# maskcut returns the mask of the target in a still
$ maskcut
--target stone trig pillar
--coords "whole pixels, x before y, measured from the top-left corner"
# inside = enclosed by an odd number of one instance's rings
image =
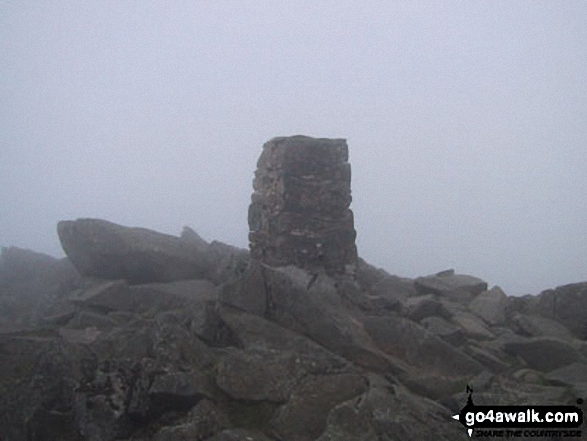
[[[351,172],[348,160],[348,147],[345,139],[317,139],[304,136],[275,138],[264,144],[262,153],[258,161],[253,184],[254,191],[248,213],[250,250],[253,258],[272,266],[294,265],[309,270],[324,268],[328,274],[345,274],[357,261],[356,236],[352,212],[349,208],[351,201]]]

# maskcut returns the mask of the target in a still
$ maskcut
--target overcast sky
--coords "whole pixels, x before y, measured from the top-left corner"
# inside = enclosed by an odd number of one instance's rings
[[[55,229],[57,221],[90,216],[178,235],[185,224],[205,237],[247,248],[247,213],[255,167],[264,142],[273,137],[293,135],[346,138],[349,145],[357,242],[360,256],[393,274],[414,277],[452,268],[501,286],[509,295],[532,293],[563,284],[587,280],[587,4],[584,0],[548,1],[299,1],[20,1],[0,0],[0,246],[12,245],[63,256]]]

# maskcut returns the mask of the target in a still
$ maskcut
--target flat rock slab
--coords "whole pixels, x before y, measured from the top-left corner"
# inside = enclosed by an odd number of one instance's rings
[[[78,219],[74,221],[62,221],[58,223],[57,230],[63,249],[75,267],[84,276],[111,280],[122,279],[134,284],[205,278],[209,276],[211,269],[209,258],[199,245],[192,241],[142,228],[127,227],[99,219]]]
[[[475,296],[487,290],[488,286],[486,282],[478,278],[467,275],[455,274],[454,271],[450,270],[432,276],[420,277],[415,280],[415,286],[418,292],[422,294],[433,294],[445,297],[455,302],[468,304]]]

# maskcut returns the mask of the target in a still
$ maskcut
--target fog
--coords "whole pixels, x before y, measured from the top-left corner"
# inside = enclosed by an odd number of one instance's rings
[[[91,216],[177,235],[188,224],[204,237],[247,248],[247,210],[252,190],[252,178],[263,143],[273,137],[293,135],[346,138],[349,144],[357,246],[363,259],[394,274],[413,277],[452,268],[458,272],[475,275],[515,296],[587,279],[587,3],[583,1],[427,1],[391,2],[307,1],[46,1],[28,2],[0,0],[0,242],[63,257],[56,231],[57,221]]]

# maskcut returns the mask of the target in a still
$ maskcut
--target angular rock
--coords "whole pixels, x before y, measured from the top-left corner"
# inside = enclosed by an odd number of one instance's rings
[[[122,280],[97,283],[84,290],[79,290],[70,295],[70,302],[105,313],[112,311],[121,311],[137,313],[143,313],[147,311],[161,311],[184,307],[190,304],[205,302],[216,298],[218,290],[211,282],[204,280],[194,280],[160,284],[155,283],[149,284],[128,286],[127,282]]]
[[[455,274],[453,270],[447,270],[432,276],[420,277],[415,280],[415,286],[418,292],[422,294],[435,294],[456,302],[467,304],[477,295],[487,290],[488,286],[486,282],[478,278],[467,275]]]
[[[560,322],[537,315],[515,314],[511,320],[511,327],[519,334],[530,337],[551,337],[563,340],[572,340],[574,337],[572,333],[562,324]]]
[[[62,221],[58,223],[57,229],[63,249],[78,271],[85,276],[111,280],[123,279],[132,284],[137,284],[206,278],[210,275],[211,263],[198,244],[169,235],[142,228],[130,228],[100,219],[79,219],[74,221]]]
[[[250,263],[249,251],[247,250],[228,245],[218,241],[212,241],[210,245],[206,248],[206,256],[211,265],[211,269],[208,278],[215,283],[219,285],[225,283],[230,282],[237,279],[246,272]]]
[[[206,399],[202,399],[197,405],[193,407],[185,418],[185,422],[179,425],[167,426],[160,429],[154,437],[154,441],[195,441],[207,439],[213,435],[231,427],[231,424],[226,414],[220,409],[210,400]]]
[[[452,323],[460,328],[467,337],[476,340],[490,340],[495,338],[495,336],[489,329],[483,320],[473,314],[466,312],[458,312],[452,316],[451,321]]]
[[[37,326],[49,324],[45,317],[55,317],[65,312],[68,306],[65,298],[69,292],[77,287],[81,282],[79,274],[68,259],[57,259],[47,255],[15,247],[3,247],[0,256],[0,332],[11,332],[24,329],[31,329]]]
[[[377,349],[373,344],[357,318],[353,317],[351,310],[343,302],[337,290],[336,282],[324,273],[312,274],[304,270],[290,266],[279,268],[262,267],[260,272],[253,268],[240,282],[243,286],[230,288],[231,294],[223,293],[224,303],[229,304],[234,298],[235,307],[258,314],[292,331],[302,334],[333,352],[346,358],[362,366],[367,366],[378,371],[400,371],[401,367],[395,365],[393,360]],[[245,301],[239,300],[236,292],[248,293]],[[263,315],[259,313],[265,304]]]
[[[510,367],[506,362],[496,355],[490,352],[487,348],[483,348],[472,345],[468,345],[464,350],[465,352],[484,366],[488,368],[491,372],[496,373],[504,372]]]
[[[187,372],[177,372],[159,375],[155,377],[152,384],[149,389],[149,395],[153,403],[152,406],[159,414],[169,410],[187,410],[194,406],[197,402],[203,398],[209,398],[213,397],[212,386],[211,380],[205,375],[198,371],[189,371]]]
[[[464,376],[479,373],[483,368],[480,364],[465,354],[434,335],[413,321],[400,317],[366,317],[364,323],[365,330],[369,333],[379,348],[385,352],[406,362],[418,371],[447,376]]]
[[[530,368],[538,370],[542,372],[549,372],[561,367],[581,360],[582,358],[576,348],[566,342],[557,339],[545,337],[538,337],[524,340],[506,342],[504,346],[505,352],[522,358],[527,363]]]
[[[304,136],[275,138],[264,144],[262,153],[258,161],[253,184],[254,190],[248,215],[250,248],[252,257],[271,266],[293,265],[307,270],[324,269],[330,274],[345,274],[348,265],[355,266],[357,262],[353,214],[349,207],[351,202],[350,169],[348,162],[348,149],[345,139],[317,139]]]
[[[277,411],[270,423],[271,427],[280,439],[286,439],[292,441],[313,441],[326,429],[326,420],[331,409],[337,404],[362,394],[367,388],[367,383],[362,376],[355,374],[337,374],[335,375],[311,376],[305,377],[299,385],[292,393],[290,400]]]
[[[180,238],[185,241],[190,243],[198,247],[201,251],[206,251],[209,245],[209,243],[204,240],[198,233],[188,226],[184,226],[181,233]]]
[[[360,397],[346,401],[333,408],[328,416],[326,431],[315,441],[364,441],[397,440],[450,441],[468,438],[462,427],[450,420],[448,409],[428,399],[412,394],[400,386],[392,386],[384,381],[371,378],[369,390]],[[421,423],[428,420],[429,424]]]
[[[583,396],[579,394],[587,389],[587,363],[583,362],[577,362],[554,370],[545,375],[545,378],[549,381],[554,384],[571,386],[575,391],[577,398],[583,398]]]
[[[428,317],[436,317],[448,319],[452,316],[452,313],[446,309],[442,303],[432,295],[430,293],[429,295],[417,296],[406,299],[405,306],[407,317],[414,321],[419,322]]]
[[[240,352],[232,352],[223,358],[218,367],[216,382],[219,388],[235,399],[251,401],[268,401],[278,403],[282,403],[287,401],[293,388],[305,372],[303,368],[297,364],[297,354],[263,351]]]
[[[333,353],[306,337],[282,327],[270,321],[254,315],[226,308],[221,308],[220,313],[221,318],[226,326],[231,330],[237,340],[241,343],[243,348],[253,354],[267,352],[274,355],[281,354],[281,356],[295,354],[296,358],[297,370],[303,370],[303,374],[311,373],[315,374],[322,373],[337,373],[350,371],[350,363],[343,358]]]
[[[568,328],[579,339],[587,340],[587,282],[583,282],[561,286],[553,290],[547,290],[541,293],[531,307],[532,313],[536,313],[548,318],[558,321]]]
[[[441,338],[441,339],[454,346],[460,346],[467,340],[461,328],[452,324],[440,317],[428,317],[421,320],[421,325],[429,331]]]
[[[493,326],[503,325],[506,320],[507,298],[506,294],[499,287],[495,286],[491,290],[483,292],[473,299],[469,305],[469,309],[488,323]]]
[[[417,295],[417,291],[414,287],[413,281],[395,276],[389,275],[385,275],[382,279],[369,288],[369,293],[372,295],[381,297],[393,301],[403,303],[409,298]]]

